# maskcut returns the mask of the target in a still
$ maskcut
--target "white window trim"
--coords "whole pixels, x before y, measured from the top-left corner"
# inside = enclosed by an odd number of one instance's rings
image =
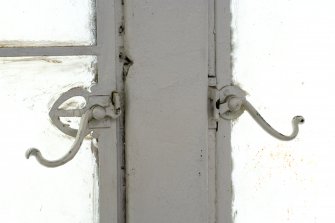
[[[119,27],[123,25],[122,16],[122,6],[123,2],[120,0],[96,0],[96,32],[97,44],[93,46],[68,46],[64,47],[60,46],[50,47],[16,47],[0,48],[0,57],[20,57],[43,56],[62,56],[85,55],[94,55],[98,57],[98,74],[97,76],[99,87],[96,91],[102,94],[109,94],[116,89],[122,96],[123,90],[122,72],[123,62],[119,58],[119,52],[122,48],[123,40],[122,33],[119,33]],[[124,160],[123,125],[123,115],[117,120],[112,122],[112,127],[104,129],[101,133],[98,140],[99,150],[99,162],[98,166],[99,184],[99,223],[125,223],[125,202],[124,171]]]

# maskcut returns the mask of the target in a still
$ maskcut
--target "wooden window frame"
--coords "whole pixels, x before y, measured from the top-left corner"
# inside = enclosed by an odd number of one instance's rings
[[[123,62],[119,58],[120,50],[122,50],[123,40],[122,34],[119,30],[123,23],[122,16],[122,6],[123,2],[120,0],[95,0],[96,26],[96,45],[90,46],[48,46],[26,47],[12,47],[0,48],[0,57],[65,56],[71,56],[90,55],[97,56],[97,62],[98,72],[97,79],[99,87],[96,91],[102,94],[109,94],[115,89],[123,95],[123,83],[122,78]],[[123,129],[123,114],[119,119],[113,122],[112,127],[104,129],[98,139],[99,151],[99,161],[98,165],[99,185],[99,223],[123,223],[125,214],[125,199],[124,172],[124,148],[123,137],[124,133]]]

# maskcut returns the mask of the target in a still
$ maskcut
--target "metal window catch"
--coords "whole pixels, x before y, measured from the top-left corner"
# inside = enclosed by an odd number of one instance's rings
[[[290,135],[285,135],[281,133],[276,130],[270,125],[264,119],[259,113],[246,99],[246,94],[243,90],[236,86],[226,86],[219,90],[211,88],[210,96],[215,104],[214,109],[214,117],[217,121],[220,117],[226,120],[232,120],[237,118],[242,115],[245,110],[249,113],[256,122],[267,132],[274,137],[281,140],[288,141],[294,139],[298,135],[299,129],[299,124],[304,123],[304,118],[301,116],[295,116],[292,120],[292,124],[293,130]]]
[[[55,102],[50,110],[49,115],[53,124],[64,133],[76,138],[68,153],[59,159],[51,161],[44,158],[39,150],[35,148],[29,149],[26,153],[26,157],[28,160],[30,156],[35,156],[38,162],[42,165],[48,167],[57,167],[63,165],[73,159],[79,150],[84,139],[90,132],[94,138],[98,137],[97,129],[110,127],[112,119],[118,118],[121,114],[121,110],[120,97],[118,92],[114,92],[110,95],[98,95],[85,89],[77,86],[62,94]],[[86,104],[84,108],[78,109],[67,110],[59,108],[64,102],[76,96],[84,97]],[[78,130],[72,128],[67,124],[63,123],[60,119],[60,117],[81,117],[81,118]]]

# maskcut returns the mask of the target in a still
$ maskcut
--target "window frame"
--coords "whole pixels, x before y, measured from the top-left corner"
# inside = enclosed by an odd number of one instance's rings
[[[209,165],[215,168],[209,168],[211,178],[209,178],[209,182],[215,182],[209,187],[211,202],[211,216],[213,220],[209,223],[230,223],[234,222],[233,203],[233,198],[234,194],[232,180],[232,172],[233,168],[232,157],[231,134],[231,121],[221,119],[217,122],[209,119],[209,148],[210,152],[209,161]],[[209,0],[209,47],[209,51],[215,51],[209,53],[209,86],[216,86],[217,89],[233,84],[232,66],[232,60],[231,56],[232,48],[231,44],[232,40],[231,24],[232,20],[231,9],[231,0]]]
[[[123,61],[119,58],[123,50],[123,33],[118,29],[123,26],[123,0],[96,0],[96,45],[91,46],[17,47],[0,48],[0,57],[54,56],[93,55],[97,56],[98,75],[99,93],[105,94],[115,90],[121,93],[122,99],[124,94],[123,71]],[[114,122],[112,127],[105,130],[99,138],[99,223],[107,223],[114,222],[125,223],[125,206],[124,157],[124,118],[123,113],[120,118]],[[209,206],[211,219],[209,222],[228,223],[233,222],[232,205],[233,195],[232,182],[231,134],[231,126],[230,121],[222,120],[214,127],[209,129],[210,150],[209,165],[213,166],[209,175],[210,188],[209,189],[211,206]],[[230,0],[209,0],[209,77],[215,79],[217,88],[232,84],[231,53],[231,23]]]
[[[77,56],[90,55],[97,56],[97,71],[98,69],[96,93],[103,95],[108,95],[113,91],[118,91],[123,99],[123,89],[124,89],[122,77],[123,67],[123,61],[119,59],[120,52],[123,48],[123,33],[119,31],[119,27],[123,26],[122,9],[123,1],[113,0],[95,0],[96,28],[96,45],[88,46],[56,46],[14,47],[6,47],[0,48],[0,57],[22,57],[55,56]],[[124,117],[122,113],[120,118],[112,122],[112,127],[101,130],[98,139],[99,154],[98,169],[99,199],[98,197],[99,211],[99,216],[94,219],[99,219],[99,223],[108,223],[113,222],[121,223],[125,222],[125,197],[124,174],[124,145],[123,141],[124,129]]]

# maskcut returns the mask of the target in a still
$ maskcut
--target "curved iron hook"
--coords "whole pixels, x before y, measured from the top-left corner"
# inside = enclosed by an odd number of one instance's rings
[[[304,118],[301,116],[295,116],[292,120],[292,124],[293,130],[290,135],[285,135],[279,132],[272,127],[260,114],[246,99],[245,94],[241,89],[235,86],[227,86],[222,89],[222,96],[218,102],[219,104],[219,109],[220,117],[224,119],[230,120],[238,118],[246,110],[259,125],[268,133],[274,137],[281,140],[285,141],[289,141],[293,139],[298,135],[299,131],[299,124],[304,123]]]
[[[28,160],[31,156],[35,156],[37,160],[41,165],[52,168],[61,166],[62,165],[68,162],[73,159],[79,150],[84,139],[87,134],[88,124],[89,120],[92,119],[92,109],[88,109],[83,115],[80,122],[78,132],[75,138],[75,140],[68,153],[61,158],[57,160],[51,161],[44,158],[39,150],[35,148],[32,148],[26,151],[26,157]]]
[[[260,114],[247,100],[243,100],[243,105],[244,107],[256,122],[267,132],[274,137],[281,140],[285,141],[289,141],[295,139],[299,132],[299,124],[303,124],[305,120],[304,121],[304,117],[300,116],[295,116],[292,120],[292,126],[293,130],[291,134],[287,136],[281,133],[274,129],[271,125],[267,123],[263,117]]]

